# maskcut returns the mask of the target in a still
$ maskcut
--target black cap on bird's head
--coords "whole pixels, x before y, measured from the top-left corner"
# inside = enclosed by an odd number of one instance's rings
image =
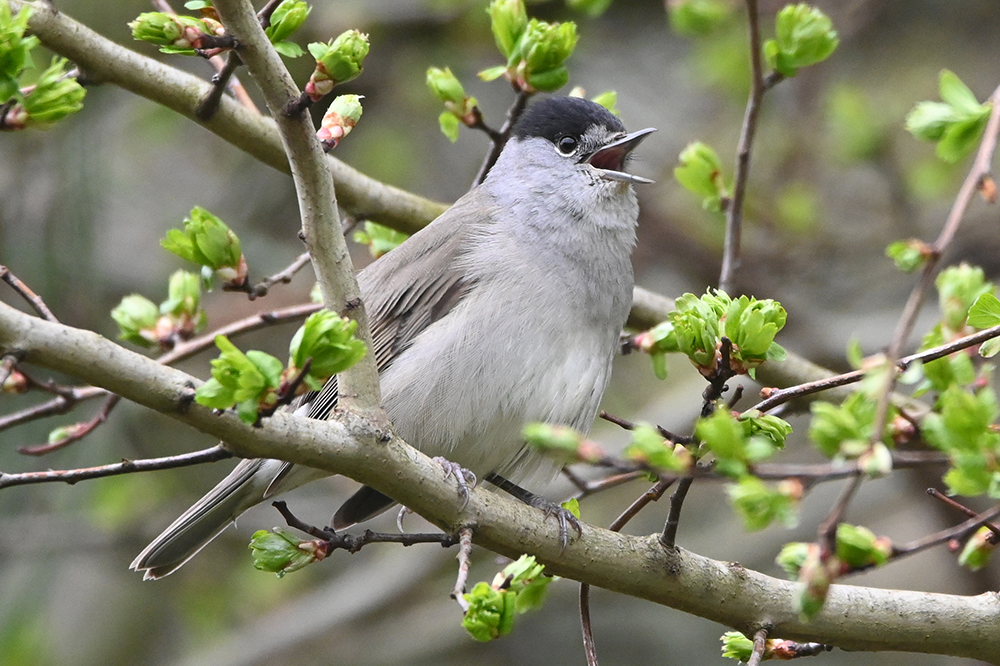
[[[600,176],[606,179],[634,183],[653,183],[651,180],[622,171],[630,152],[655,129],[649,128],[628,134],[620,119],[603,106],[582,98],[557,96],[543,99],[535,103],[525,111],[512,130],[511,136],[515,139],[543,138],[549,141],[559,153],[567,157],[576,157],[580,163],[586,163],[595,168]]]

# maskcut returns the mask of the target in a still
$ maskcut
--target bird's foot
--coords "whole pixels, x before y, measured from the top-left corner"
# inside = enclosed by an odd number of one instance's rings
[[[526,502],[530,506],[540,509],[545,513],[546,518],[553,516],[558,521],[560,537],[560,554],[565,551],[569,544],[569,532],[570,526],[576,532],[578,537],[582,536],[582,528],[580,520],[570,511],[558,504],[538,495],[535,495]]]
[[[469,501],[471,488],[475,487],[478,481],[474,473],[458,464],[439,456],[432,459],[441,465],[445,473],[445,478],[454,477],[458,485],[459,493],[463,498],[462,509],[466,507]]]

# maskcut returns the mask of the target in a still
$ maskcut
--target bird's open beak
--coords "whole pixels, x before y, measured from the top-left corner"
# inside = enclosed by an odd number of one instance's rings
[[[657,130],[653,128],[647,128],[625,135],[600,149],[587,158],[586,162],[597,169],[601,177],[611,180],[630,183],[645,184],[650,184],[655,181],[622,171],[626,157],[634,149],[650,134]]]

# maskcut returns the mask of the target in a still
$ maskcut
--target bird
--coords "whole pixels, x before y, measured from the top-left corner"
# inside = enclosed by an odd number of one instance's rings
[[[600,105],[579,97],[550,96],[529,105],[512,128],[507,142],[484,180],[423,229],[357,274],[360,292],[370,323],[384,409],[399,436],[428,455],[441,457],[472,476],[517,482],[555,478],[559,466],[523,442],[524,425],[539,422],[569,426],[588,433],[606,388],[632,298],[634,280],[631,255],[637,239],[638,201],[632,185],[654,182],[624,170],[631,153],[655,128],[628,133],[618,117]],[[269,459],[247,459],[159,535],[132,561],[131,568],[154,580],[173,573],[252,506],[285,491],[328,475],[323,471]],[[338,530],[369,519],[396,504],[393,499],[364,486],[336,511],[331,526]],[[332,379],[296,413],[326,419],[336,404],[336,378]]]

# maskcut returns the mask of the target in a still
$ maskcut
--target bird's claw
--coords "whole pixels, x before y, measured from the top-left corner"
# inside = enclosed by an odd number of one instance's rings
[[[463,501],[461,508],[463,509],[467,506],[470,499],[470,489],[475,487],[478,481],[474,473],[458,464],[439,456],[432,459],[442,466],[445,474],[445,478],[453,477],[455,478],[459,489],[459,493],[462,497]]]
[[[560,554],[564,553],[569,544],[569,529],[571,526],[580,538],[582,535],[582,526],[580,520],[571,512],[565,508],[548,500],[543,497],[536,496],[529,501],[529,505],[542,510],[547,518],[553,515],[559,523],[560,542]]]

